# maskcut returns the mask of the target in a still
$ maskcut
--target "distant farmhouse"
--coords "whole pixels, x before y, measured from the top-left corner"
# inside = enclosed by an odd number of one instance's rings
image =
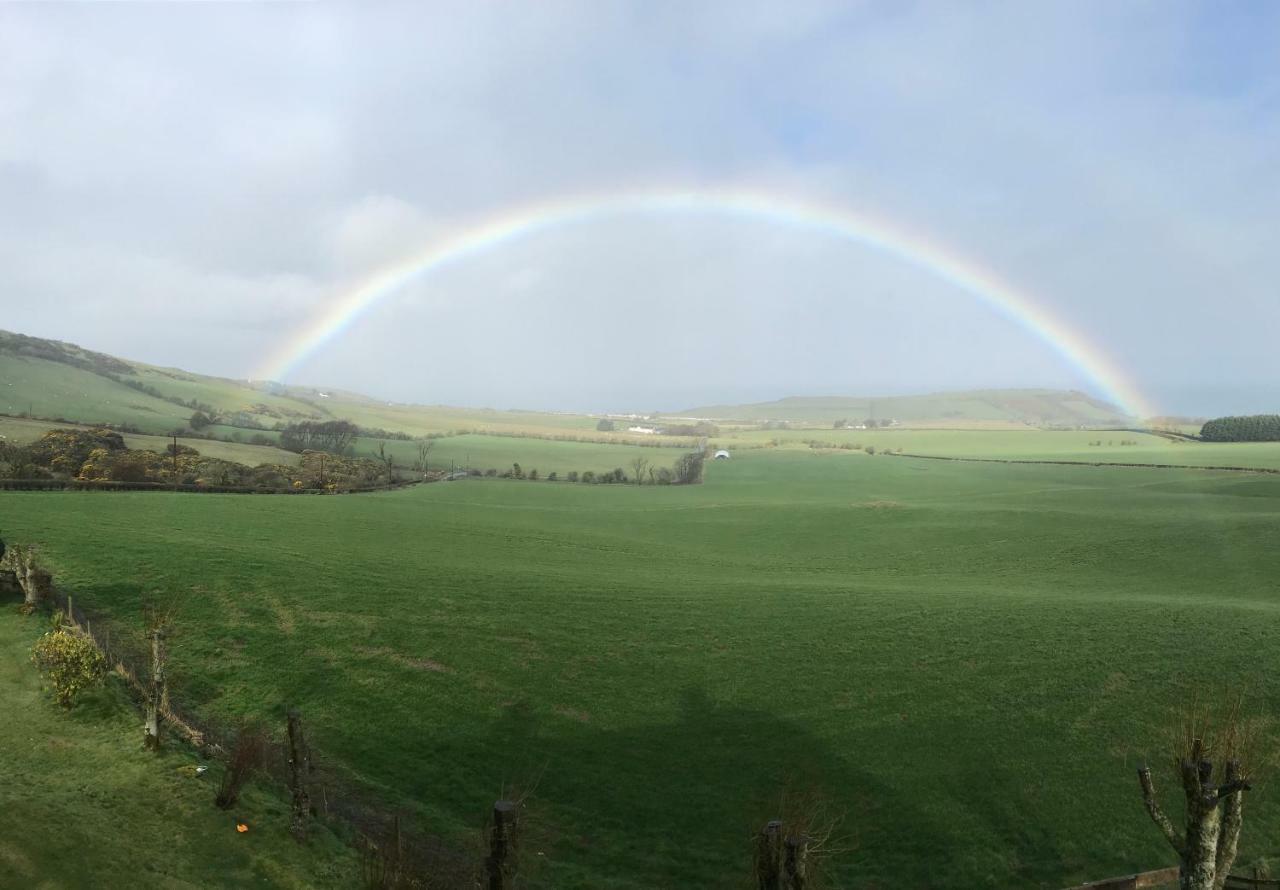
[[[656,428],[637,425],[628,428],[628,432],[642,434],[654,434],[657,432]]]

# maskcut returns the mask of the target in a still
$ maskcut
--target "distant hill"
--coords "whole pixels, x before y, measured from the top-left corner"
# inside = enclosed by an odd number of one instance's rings
[[[84,424],[106,424],[144,434],[164,434],[186,426],[197,408],[216,418],[207,433],[219,438],[253,438],[258,432],[275,441],[273,430],[280,424],[309,419],[347,418],[364,427],[419,435],[442,431],[493,431],[554,438],[566,434],[596,435],[594,417],[391,403],[350,391],[214,377],[119,358],[58,341],[0,331],[0,414]],[[1007,389],[885,397],[795,397],[755,404],[699,407],[668,415],[756,423],[773,420],[829,427],[836,419],[857,423],[870,417],[917,425],[1091,426],[1124,425],[1134,422],[1114,406],[1080,392],[1043,389]],[[625,433],[609,438],[627,442]]]
[[[1001,389],[934,393],[921,395],[876,397],[791,397],[769,402],[739,405],[716,405],[693,408],[679,412],[680,416],[705,418],[724,422],[737,421],[753,423],[780,421],[826,426],[843,419],[855,424],[871,417],[879,421],[894,419],[902,423],[938,425],[955,424],[990,423],[1036,426],[1092,426],[1129,424],[1134,421],[1116,406],[1078,391],[1043,389]]]

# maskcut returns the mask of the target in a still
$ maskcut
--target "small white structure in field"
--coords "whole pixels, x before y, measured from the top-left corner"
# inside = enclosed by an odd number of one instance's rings
[[[636,425],[638,426],[632,426],[628,428],[628,432],[642,434],[656,434],[656,428]]]
[[[717,460],[725,460],[730,459],[730,455],[729,451],[722,449],[715,452],[714,459]]]

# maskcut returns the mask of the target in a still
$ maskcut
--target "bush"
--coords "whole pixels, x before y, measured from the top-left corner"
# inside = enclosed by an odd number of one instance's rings
[[[90,640],[64,627],[60,627],[43,635],[36,643],[33,650],[32,659],[40,671],[48,676],[58,702],[65,707],[70,708],[78,694],[84,690],[100,684],[106,672],[106,660]]]
[[[612,420],[605,418],[598,422],[596,427],[597,431],[606,432],[610,432],[615,430],[615,425]]]
[[[547,481],[551,481],[553,482],[558,481],[558,473],[555,471],[551,471],[547,476]]]
[[[497,470],[493,468],[490,468],[484,471],[484,476],[489,477],[497,477]]]
[[[581,475],[581,482],[590,484],[595,482],[595,473],[589,470],[583,472]]]
[[[574,483],[579,482],[579,473],[576,471],[569,471],[567,474],[567,481]]]
[[[241,728],[237,735],[214,803],[220,808],[227,809],[235,805],[239,798],[243,786],[253,772],[261,768],[265,763],[268,746],[267,735],[262,728],[255,726],[247,726]]]
[[[527,478],[532,481],[537,481],[539,477],[538,469],[532,468],[529,472]]]

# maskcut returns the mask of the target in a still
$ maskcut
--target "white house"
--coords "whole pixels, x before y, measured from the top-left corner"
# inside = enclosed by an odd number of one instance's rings
[[[642,434],[656,434],[656,428],[642,426],[636,425],[638,426],[632,426],[628,428],[628,432]]]

